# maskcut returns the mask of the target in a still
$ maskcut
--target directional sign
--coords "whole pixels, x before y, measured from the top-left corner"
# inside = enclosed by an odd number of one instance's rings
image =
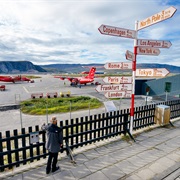
[[[176,11],[177,9],[172,6],[168,8],[167,9],[160,12],[143,20],[138,22],[138,27],[137,29],[139,30],[147,27],[162,21],[172,17]]]
[[[137,42],[137,46],[144,46],[148,47],[161,48],[168,48],[172,45],[170,41],[160,40],[152,40],[142,39],[138,39]]]
[[[151,77],[164,77],[168,75],[169,73],[169,71],[165,68],[156,68],[154,69],[137,69],[136,72],[136,76],[140,76]]]
[[[133,89],[131,88],[132,84],[120,84],[118,85],[99,85],[96,87],[96,91],[100,92],[104,92],[117,91],[125,91]]]
[[[131,51],[127,50],[125,55],[127,60],[133,61],[134,59],[134,55]]]
[[[116,77],[106,77],[102,80],[106,83],[121,84],[128,83],[132,83],[132,77],[120,76]]]
[[[137,47],[137,54],[140,55],[149,55],[158,56],[160,54],[160,50],[156,48],[146,47]]]
[[[106,98],[130,98],[131,97],[131,93],[133,92],[129,91],[119,91],[117,92],[106,92],[105,95]]]
[[[111,63],[106,63],[104,66],[105,69],[124,69],[122,70],[132,69],[132,62],[109,62]]]
[[[114,36],[117,36],[126,38],[130,38],[135,39],[136,35],[136,31],[135,30],[131,30],[122,28],[115,27],[106,25],[101,25],[98,29],[100,32],[102,34]]]

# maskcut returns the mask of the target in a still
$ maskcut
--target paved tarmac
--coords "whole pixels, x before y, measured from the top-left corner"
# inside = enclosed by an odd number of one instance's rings
[[[130,140],[126,140],[121,137],[112,138],[79,148],[74,150],[73,153],[76,163],[76,164],[71,163],[69,157],[67,157],[65,153],[61,154],[61,157],[58,162],[61,169],[57,172],[46,175],[45,171],[46,165],[46,159],[35,162],[19,167],[7,172],[0,173],[0,180],[34,180],[38,179],[47,180],[94,180],[116,180],[120,179],[133,180],[162,180],[160,179],[169,180],[180,180],[180,118],[173,121],[174,127],[169,125],[165,126],[147,128],[145,132],[144,130],[133,132],[136,142]]]
[[[100,93],[95,90],[96,86],[88,84],[80,88],[76,87],[71,87],[69,81],[63,81],[57,78],[55,78],[50,73],[46,75],[35,75],[42,78],[35,79],[35,83],[20,82],[14,83],[16,84],[10,83],[6,83],[6,91],[0,91],[0,106],[5,105],[14,104],[18,104],[20,101],[30,99],[32,93],[43,93],[45,97],[47,93],[54,92],[58,92],[59,97],[59,92],[64,91],[70,91],[72,96],[77,95],[87,95],[98,99],[103,102],[110,101],[104,95],[104,93]],[[48,105],[47,107],[47,114],[42,116],[34,116],[28,115],[21,113],[19,109],[17,110],[0,111],[0,132],[4,133],[8,130],[20,129],[23,127],[27,127],[44,124],[48,122],[52,115],[48,115]],[[105,106],[101,108],[92,110],[88,110],[73,112],[69,111],[68,113],[61,113],[55,114],[59,120],[64,120],[71,119],[79,117],[87,116],[106,112]],[[125,99],[113,100],[117,110],[130,108],[131,104],[131,99],[129,98]],[[139,96],[135,96],[135,107],[145,105],[145,98]],[[103,84],[102,78],[95,78],[95,82],[97,81]],[[148,104],[161,102],[159,101],[155,101],[153,102],[147,102]],[[0,82],[0,84],[5,84],[4,82]]]

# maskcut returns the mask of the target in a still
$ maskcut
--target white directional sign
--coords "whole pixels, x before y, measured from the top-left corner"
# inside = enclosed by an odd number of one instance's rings
[[[135,39],[136,35],[136,31],[135,30],[131,30],[122,28],[115,27],[106,25],[101,25],[98,29],[100,32],[102,34],[114,36],[117,36],[126,38],[130,38]]]
[[[131,51],[127,50],[125,55],[127,60],[133,61],[134,59],[134,55]]]
[[[148,47],[161,48],[168,48],[172,45],[170,41],[162,40],[152,40],[142,39],[138,39],[137,42],[137,46],[144,46]]]
[[[121,84],[117,85],[99,85],[96,87],[96,91],[101,92],[117,91],[125,91],[133,89],[132,88],[132,84]]]
[[[117,92],[106,92],[105,95],[106,98],[130,98],[131,96],[131,91],[119,91]]]
[[[168,75],[169,73],[169,71],[165,68],[157,68],[153,69],[136,69],[136,76],[140,76],[151,77],[164,77]]]
[[[148,47],[137,47],[137,54],[140,55],[149,55],[158,56],[160,54],[160,50],[156,48]]]
[[[117,84],[129,83],[132,83],[132,77],[120,76],[116,77],[106,77],[102,80],[106,83]]]
[[[132,62],[109,62],[111,63],[106,63],[104,66],[105,69],[121,69],[125,70],[128,69],[132,69]]]
[[[172,6],[168,8],[167,9],[160,12],[143,20],[138,22],[138,27],[137,29],[139,30],[147,27],[162,21],[172,17],[176,11],[177,9]]]

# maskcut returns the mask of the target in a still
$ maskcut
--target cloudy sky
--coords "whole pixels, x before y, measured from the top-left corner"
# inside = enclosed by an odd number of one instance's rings
[[[144,29],[138,31],[138,39],[166,40],[171,41],[172,45],[169,49],[161,48],[159,56],[137,55],[137,63],[154,63],[175,65],[180,66],[180,8],[180,4],[179,0],[0,0],[0,61],[22,61],[26,60],[38,65],[61,63],[81,63],[85,64],[94,63],[121,62],[126,61],[125,56],[126,49],[133,52],[134,40],[132,39],[106,35],[101,34],[97,29],[103,24],[133,30],[135,29],[135,21],[141,21],[173,5],[177,10],[173,17]]]

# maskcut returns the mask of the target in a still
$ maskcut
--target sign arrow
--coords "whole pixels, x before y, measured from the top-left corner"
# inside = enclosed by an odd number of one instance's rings
[[[120,84],[118,85],[99,85],[96,87],[96,91],[99,92],[103,92],[118,91],[125,91],[133,89],[132,88],[132,84]]]
[[[133,61],[134,59],[134,55],[131,51],[127,50],[125,55],[127,60]]]
[[[156,68],[154,69],[137,69],[136,72],[136,76],[140,76],[143,77],[141,76],[148,77],[164,77],[168,75],[169,73],[169,71],[165,68]]]
[[[137,54],[140,55],[149,55],[158,56],[160,54],[160,50],[156,48],[146,47],[144,47],[140,46],[142,47],[137,47]]]
[[[111,63],[106,63],[104,66],[105,69],[124,69],[122,70],[132,69],[132,62],[109,62]]]
[[[104,94],[106,98],[130,98],[131,97],[131,93],[133,92],[129,91],[119,91],[117,92],[107,92]]]
[[[142,39],[138,39],[137,42],[137,46],[144,46],[148,47],[161,48],[168,48],[172,45],[170,41],[160,40],[152,40]]]
[[[98,29],[100,33],[106,35],[117,36],[126,38],[130,38],[135,39],[136,35],[136,31],[135,30],[131,30],[122,28],[115,27],[106,25],[101,25]]]
[[[136,29],[140,30],[147,27],[157,23],[165,20],[172,17],[176,11],[177,9],[172,6],[158,13],[143,20],[138,22],[138,28]]]
[[[132,83],[132,77],[123,76],[120,76],[116,77],[106,77],[102,80],[106,83],[117,84]]]

